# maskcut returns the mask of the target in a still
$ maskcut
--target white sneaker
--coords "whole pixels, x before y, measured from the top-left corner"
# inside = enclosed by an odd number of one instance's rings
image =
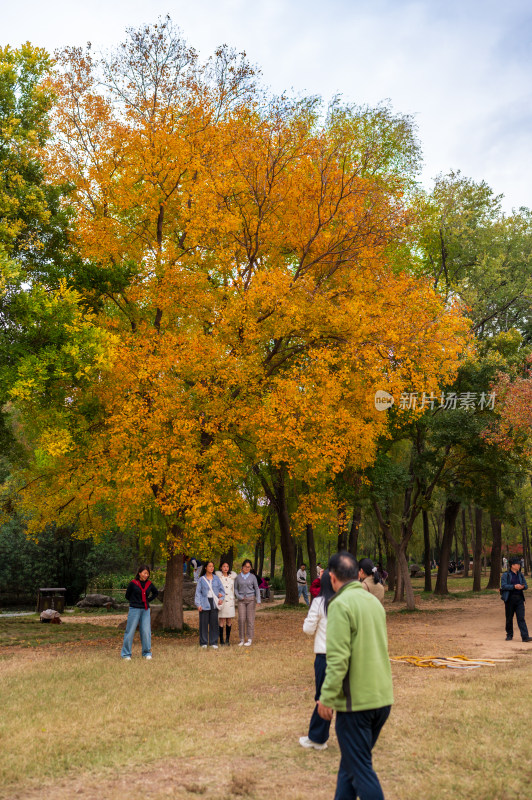
[[[126,661],[130,661],[131,659],[131,657],[129,656],[125,656],[127,657],[122,657],[122,660]]]
[[[207,649],[207,645],[201,645],[201,649]]]
[[[152,656],[153,655],[149,654],[144,657],[146,661],[147,660],[152,660]]]
[[[218,645],[212,645],[212,647],[211,645],[212,649],[218,649]]]
[[[247,642],[245,642],[244,646],[250,646],[252,644],[252,640],[250,639],[249,638]]]
[[[242,640],[240,641],[238,646],[242,646],[244,645],[244,641]]]
[[[311,741],[308,737],[309,736],[299,737],[299,744],[303,747],[307,749],[325,750],[328,746],[327,743],[322,743],[322,744]]]

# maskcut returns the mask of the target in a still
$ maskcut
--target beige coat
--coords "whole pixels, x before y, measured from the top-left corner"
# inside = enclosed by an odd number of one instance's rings
[[[375,583],[373,577],[373,576],[363,579],[365,580],[361,582],[365,589],[375,596],[384,605],[385,588],[382,583]]]
[[[232,571],[226,576],[223,575],[221,571],[216,571],[216,574],[221,581],[225,592],[225,596],[223,604],[219,609],[218,617],[223,619],[235,617],[235,605],[234,582],[237,576],[236,572]]]

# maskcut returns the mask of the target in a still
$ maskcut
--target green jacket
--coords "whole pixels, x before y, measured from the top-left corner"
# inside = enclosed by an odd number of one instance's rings
[[[327,619],[326,675],[321,691],[320,700],[324,705],[339,711],[356,711],[379,708],[393,704],[393,692],[391,670],[387,644],[386,616],[382,604],[357,581],[351,581],[343,586],[329,603]]]

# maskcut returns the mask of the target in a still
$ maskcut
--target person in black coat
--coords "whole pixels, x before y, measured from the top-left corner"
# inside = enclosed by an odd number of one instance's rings
[[[131,661],[133,639],[137,626],[139,627],[142,649],[142,657],[148,660],[152,660],[151,645],[151,620],[149,602],[158,596],[158,591],[153,583],[149,580],[150,574],[150,566],[142,564],[138,569],[136,576],[129,584],[126,591],[126,598],[129,602],[129,610],[121,654],[123,660]]]

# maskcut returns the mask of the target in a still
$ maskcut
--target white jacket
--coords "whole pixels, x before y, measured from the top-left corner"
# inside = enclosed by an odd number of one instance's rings
[[[237,576],[236,572],[232,571],[226,576],[223,575],[221,571],[216,571],[216,574],[222,583],[225,593],[224,601],[218,612],[218,618],[235,618],[235,605],[234,582]]]
[[[324,597],[318,597],[313,599],[309,610],[303,624],[303,630],[306,634],[311,635],[315,634],[314,641],[314,653],[326,654],[326,633],[327,617],[324,610]]]

